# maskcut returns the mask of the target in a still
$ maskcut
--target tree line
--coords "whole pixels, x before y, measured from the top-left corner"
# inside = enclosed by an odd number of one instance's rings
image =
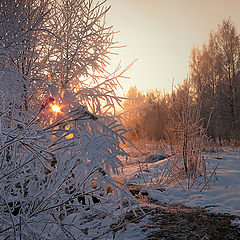
[[[158,90],[150,91],[144,94],[135,87],[129,89],[127,96],[130,100],[126,100],[124,103],[125,112],[123,116],[126,125],[134,130],[131,137],[156,139],[168,139],[170,135],[177,131],[180,122],[178,117],[182,118],[184,114],[196,122],[200,126],[206,129],[207,136],[213,139],[235,140],[239,140],[240,132],[240,67],[240,40],[236,25],[229,19],[224,19],[215,32],[211,32],[209,36],[208,42],[203,44],[201,48],[193,48],[190,56],[189,67],[189,77],[185,79],[183,84],[175,87],[170,94],[165,94]]]

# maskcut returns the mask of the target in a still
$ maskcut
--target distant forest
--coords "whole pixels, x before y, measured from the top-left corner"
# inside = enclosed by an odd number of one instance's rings
[[[143,93],[135,87],[131,87],[127,94],[128,100],[124,100],[124,113],[122,114],[126,127],[134,129],[130,134],[132,138],[146,138],[155,140],[166,139],[173,139],[172,136],[178,134],[178,130],[184,128],[197,126],[205,130],[207,137],[214,139],[230,141],[240,140],[240,38],[239,34],[234,23],[229,19],[225,19],[218,27],[217,31],[210,33],[208,42],[204,44],[201,48],[193,48],[189,62],[189,76],[182,85],[174,86],[170,94],[166,94],[159,90],[153,90]]]

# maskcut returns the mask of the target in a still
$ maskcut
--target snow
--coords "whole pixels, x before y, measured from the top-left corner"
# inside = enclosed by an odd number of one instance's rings
[[[234,220],[231,222],[231,226],[235,227],[239,227],[240,229],[240,219],[235,219],[237,220]]]
[[[138,240],[142,240],[146,239],[151,230],[149,230],[143,231],[144,226],[149,223],[149,216],[145,216],[139,223],[128,223],[124,229],[116,233],[115,239],[125,239]],[[107,235],[102,236],[99,240],[107,240],[114,239],[114,236],[112,232]]]
[[[211,154],[206,154],[207,160],[211,166],[215,166],[219,164],[216,172],[216,176],[211,178],[211,186],[206,188],[201,191],[203,184],[200,186],[194,186],[189,190],[184,190],[178,185],[171,186],[169,185],[157,185],[157,179],[161,170],[167,162],[167,159],[161,160],[159,162],[146,164],[139,164],[140,162],[139,157],[132,160],[134,164],[123,167],[123,171],[117,179],[123,179],[122,181],[129,184],[136,184],[146,188],[150,198],[160,202],[171,203],[177,202],[192,207],[204,207],[215,213],[228,213],[240,217],[240,152],[225,152],[220,154],[217,159]],[[186,182],[181,184],[185,187]],[[240,222],[236,220],[235,225]],[[163,189],[166,191],[159,191]]]

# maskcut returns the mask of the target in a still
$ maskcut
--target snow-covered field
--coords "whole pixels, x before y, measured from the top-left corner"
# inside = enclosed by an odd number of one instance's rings
[[[240,217],[240,152],[225,152],[220,154],[217,159],[211,154],[206,155],[207,161],[213,167],[219,164],[215,174],[211,179],[211,185],[201,190],[204,184],[199,187],[197,182],[190,190],[183,190],[178,183],[174,186],[164,185],[156,186],[152,188],[145,187],[151,185],[158,178],[168,159],[166,159],[153,163],[149,163],[142,166],[140,171],[137,157],[132,159],[132,165],[126,165],[122,170],[119,176],[115,177],[120,181],[129,184],[136,184],[146,188],[146,190],[150,198],[161,202],[170,203],[178,202],[191,207],[204,207],[215,213],[229,213]],[[200,183],[201,179],[199,179]],[[184,183],[182,183],[183,187]]]

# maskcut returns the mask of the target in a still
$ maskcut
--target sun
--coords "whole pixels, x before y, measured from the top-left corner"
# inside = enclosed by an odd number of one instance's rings
[[[62,112],[61,111],[61,107],[57,104],[53,104],[55,105],[51,105],[52,111],[56,113]]]

